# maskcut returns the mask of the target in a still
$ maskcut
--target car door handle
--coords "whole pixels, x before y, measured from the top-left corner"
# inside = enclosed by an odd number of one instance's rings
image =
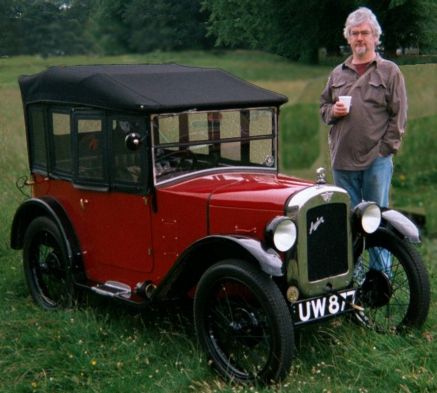
[[[85,210],[86,207],[89,202],[88,200],[84,198],[80,198],[80,206],[82,210]]]

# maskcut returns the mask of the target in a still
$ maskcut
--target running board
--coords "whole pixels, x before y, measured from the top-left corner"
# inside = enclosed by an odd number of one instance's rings
[[[94,292],[100,295],[111,297],[111,298],[116,297],[126,299],[130,299],[132,294],[131,287],[126,284],[114,281],[108,281],[103,284],[97,284],[96,286],[92,286],[90,289]]]

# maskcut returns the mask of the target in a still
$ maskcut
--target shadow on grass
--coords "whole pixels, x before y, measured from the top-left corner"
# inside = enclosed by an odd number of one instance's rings
[[[110,320],[114,323],[127,324],[133,328],[146,329],[152,331],[158,329],[158,333],[164,329],[167,332],[172,331],[185,335],[196,344],[196,339],[193,321],[193,304],[191,299],[180,299],[158,302],[153,302],[140,306],[136,306],[119,300],[97,295],[89,291],[81,292],[76,307],[80,310],[90,309],[98,319]]]

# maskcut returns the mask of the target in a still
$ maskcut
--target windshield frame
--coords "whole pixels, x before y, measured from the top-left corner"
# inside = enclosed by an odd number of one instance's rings
[[[158,113],[150,116],[152,169],[155,186],[185,178],[212,173],[228,171],[259,171],[278,172],[278,107],[263,106],[259,107],[198,111],[194,110],[172,113]],[[239,136],[221,137],[222,116],[240,116],[239,130],[236,126],[234,132],[238,132]],[[200,156],[209,159],[218,152],[220,163],[214,166],[194,168],[193,160],[196,160],[193,151],[209,149],[209,153]],[[193,116],[207,119],[207,129],[200,127],[200,133],[206,134],[208,138],[189,140],[196,133],[190,134],[190,122],[186,120]],[[163,157],[178,156],[180,161],[185,160],[185,165],[192,165],[192,169],[171,169],[170,164],[166,162],[168,173],[162,167]],[[160,131],[160,120],[172,122],[177,120],[178,125],[171,131],[178,134],[172,136],[178,139],[171,140],[167,137],[165,142],[160,143],[165,136]],[[239,159],[229,160],[221,156],[222,147],[227,147],[230,152],[233,146],[233,155],[245,155],[245,159],[240,157],[241,164],[237,163]],[[253,129],[251,121],[257,120],[257,116],[263,121],[270,126],[265,132]],[[254,155],[260,156],[268,151],[263,162],[254,163]],[[263,125],[258,123],[258,128],[263,129]],[[256,143],[260,152],[256,152],[255,145]],[[262,145],[268,140],[266,147]],[[161,152],[165,150],[166,154]]]

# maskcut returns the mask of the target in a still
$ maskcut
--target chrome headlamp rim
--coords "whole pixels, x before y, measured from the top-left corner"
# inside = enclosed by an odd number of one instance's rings
[[[359,228],[363,233],[370,234],[374,233],[380,226],[382,218],[382,213],[380,207],[374,202],[362,202],[356,206],[353,213],[355,217],[356,221],[359,225]]]
[[[295,244],[297,239],[297,229],[296,225],[289,217],[283,216],[278,216],[274,218],[266,225],[265,234],[266,241],[269,247],[272,247],[276,250],[280,252],[286,252],[290,250]]]

